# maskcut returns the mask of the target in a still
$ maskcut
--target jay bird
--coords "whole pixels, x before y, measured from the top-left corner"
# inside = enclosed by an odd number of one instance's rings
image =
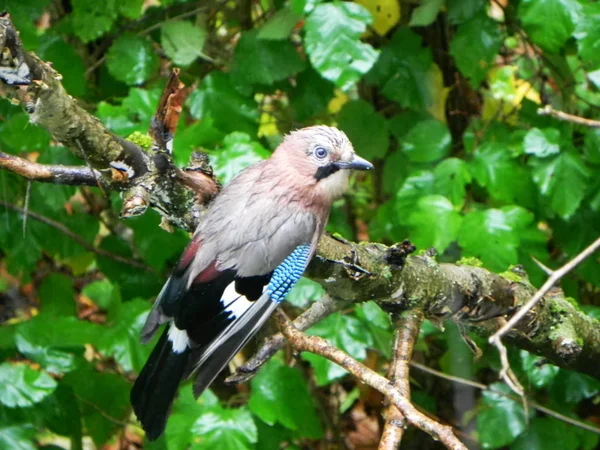
[[[190,242],[156,300],[142,331],[142,342],[148,342],[162,324],[168,324],[132,388],[131,397],[133,408],[149,439],[153,440],[162,434],[177,388],[183,378],[193,377],[195,398],[203,392],[236,354],[258,330],[299,279],[313,255],[328,219],[332,202],[347,190],[349,170],[368,170],[374,168],[369,162],[357,156],[347,136],[334,127],[315,126],[295,131],[286,136],[270,158],[247,168],[222,189],[207,209]]]

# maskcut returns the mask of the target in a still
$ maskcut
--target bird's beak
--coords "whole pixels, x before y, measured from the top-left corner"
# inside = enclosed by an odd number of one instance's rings
[[[371,170],[375,167],[368,161],[356,155],[354,155],[353,159],[348,162],[339,161],[334,164],[340,169],[357,170]]]

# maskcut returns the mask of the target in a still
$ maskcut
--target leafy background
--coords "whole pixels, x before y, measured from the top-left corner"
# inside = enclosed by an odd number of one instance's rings
[[[198,1],[160,0],[1,0],[0,9],[9,10],[26,46],[61,72],[66,90],[122,137],[146,131],[171,66],[180,66],[183,81],[196,87],[188,99],[175,141],[175,160],[184,166],[193,150],[206,150],[220,179],[225,182],[249,163],[267,157],[288,130],[316,123],[335,124],[348,134],[360,155],[376,163],[376,171],[355,181],[349,194],[336,203],[328,229],[347,238],[393,243],[409,237],[421,251],[435,245],[440,261],[482,264],[495,272],[521,263],[538,286],[545,276],[531,257],[553,268],[565,263],[600,233],[600,131],[537,115],[542,104],[587,117],[600,117],[600,3],[583,0],[425,0],[421,1],[361,0],[354,2],[307,0]],[[62,224],[102,251],[89,252],[55,227],[0,206],[0,359],[0,449],[79,448],[221,449],[376,448],[381,426],[382,398],[318,356],[279,354],[247,385],[227,388],[219,381],[196,403],[188,386],[183,387],[163,438],[147,445],[128,405],[128,391],[151,348],[140,344],[137,337],[152,301],[188,238],[182,231],[164,232],[154,211],[127,221],[119,220],[120,198],[94,189],[28,183],[9,173],[0,171],[0,198]],[[497,380],[497,354],[475,336],[485,355],[475,362],[452,323],[443,331],[426,322],[419,339],[415,359],[447,374],[490,384],[485,393],[413,370],[413,399],[423,411],[453,425],[470,448],[593,449],[599,437],[531,409],[527,414]],[[600,382],[550,365],[524,351],[510,350],[512,364],[531,398],[568,416],[600,424]],[[331,316],[311,329],[376,370],[385,371],[392,337],[388,318],[375,304],[368,303]],[[22,109],[0,102],[0,150],[44,163],[83,164],[29,121]],[[566,292],[589,315],[600,317],[600,272],[597,260],[590,259],[562,282]],[[304,280],[291,296],[288,308],[293,315],[324,294],[317,285]],[[408,430],[405,448],[436,448],[440,446],[418,431]]]

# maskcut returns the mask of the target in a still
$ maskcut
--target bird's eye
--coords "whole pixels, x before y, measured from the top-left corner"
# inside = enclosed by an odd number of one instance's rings
[[[328,151],[327,150],[321,147],[317,147],[314,152],[315,156],[319,159],[322,159],[326,157],[328,153]]]

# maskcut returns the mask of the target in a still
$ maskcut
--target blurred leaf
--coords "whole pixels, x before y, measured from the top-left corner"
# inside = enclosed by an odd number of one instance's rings
[[[444,3],[444,0],[423,0],[422,4],[413,10],[410,21],[409,26],[413,27],[418,26],[428,26],[434,22]]]
[[[295,285],[290,292],[286,299],[286,301],[297,307],[306,307],[312,302],[320,300],[325,294],[324,289],[317,283],[307,278],[302,277]]]
[[[359,4],[365,7],[370,12],[374,19],[370,27],[378,34],[382,37],[389,32],[399,21],[401,17],[401,4],[396,0],[354,0]],[[370,36],[370,29],[365,33]]]
[[[456,207],[461,208],[464,206],[466,193],[466,185],[470,184],[472,178],[465,161],[457,158],[446,158],[437,165],[434,170],[434,191],[449,199]]]
[[[133,34],[123,34],[113,42],[106,55],[106,64],[111,75],[116,79],[130,85],[138,85],[143,83],[149,79],[158,69],[159,62],[151,43],[146,39]]]
[[[279,359],[271,359],[252,380],[252,389],[248,405],[251,411],[267,424],[272,425],[279,423],[289,429],[296,431],[295,435],[306,438],[319,439],[324,433],[311,395],[301,373],[296,369],[285,366]],[[289,401],[289,393],[293,391],[293,402]]]
[[[74,355],[68,352],[31,342],[26,339],[21,332],[15,336],[15,343],[20,353],[33,361],[37,362],[47,371],[52,374],[60,375],[74,369],[76,366]]]
[[[38,295],[40,299],[41,312],[47,317],[72,316],[76,315],[76,306],[74,296],[73,283],[71,279],[65,275],[57,273],[52,273],[45,278],[38,291]]]
[[[548,391],[551,395],[560,404],[574,404],[579,402],[584,399],[590,398],[600,393],[600,381],[586,375],[564,369],[560,369],[559,373],[554,379]]]
[[[202,55],[202,50],[206,36],[206,31],[188,21],[174,21],[166,21],[161,27],[161,44],[166,53],[176,65],[188,66]]]
[[[210,160],[216,175],[222,183],[226,184],[230,181],[243,169],[269,156],[269,152],[258,143],[251,140],[250,136],[244,133],[235,132],[226,136],[223,140],[223,148],[210,153]]]
[[[224,408],[219,406],[215,406],[202,414],[197,418],[192,427],[192,433],[202,438],[198,441],[191,445],[191,450],[212,450],[216,448],[247,450],[255,449],[253,445],[258,439],[258,434],[256,426],[249,411],[246,407],[234,408]]]
[[[85,43],[95,40],[110,30],[117,16],[116,5],[116,0],[108,0],[101,2],[94,0],[72,0],[72,7],[73,10],[71,15],[73,30],[76,35]]]
[[[537,388],[541,388],[547,386],[555,378],[559,371],[558,367],[545,362],[543,358],[534,355],[522,349],[519,354],[521,358],[521,365],[523,370],[526,374],[530,383]]]
[[[595,128],[591,128],[586,131],[584,141],[584,152],[586,160],[594,164],[600,164],[600,129]]]
[[[507,397],[500,393],[512,395],[512,392],[508,386],[500,383],[495,383],[490,386],[490,390],[483,391],[481,408],[476,417],[480,443],[485,448],[493,449],[502,447],[509,444],[526,429],[526,415],[520,402]]]
[[[560,134],[559,130],[552,128],[541,130],[537,128],[533,128],[526,134],[524,141],[524,147],[525,153],[534,155],[541,158],[556,154],[560,152],[560,148],[559,144],[560,138]]]
[[[390,358],[391,354],[393,336],[391,329],[392,326],[389,314],[384,311],[374,301],[370,301],[355,306],[355,311],[356,316],[370,332],[375,348],[381,352],[386,358]]]
[[[296,76],[296,87],[290,94],[290,100],[293,110],[293,114],[295,114],[298,121],[303,121],[325,110],[334,91],[334,85],[320,76],[311,66]]]
[[[402,143],[402,147],[403,151],[412,162],[431,162],[446,156],[450,149],[451,141],[451,136],[448,129],[445,124],[436,120],[426,120],[416,124],[406,135]]]
[[[144,0],[120,0],[117,5],[119,13],[124,16],[130,19],[138,19],[142,14],[143,10]]]
[[[366,30],[366,26],[372,22],[372,18],[369,12],[363,7],[357,4],[349,2],[340,2],[338,3],[327,3],[317,5],[307,19],[304,27],[305,31],[304,44],[306,52],[313,67],[326,79],[332,81],[335,85],[343,90],[348,90],[373,66],[379,53],[371,45],[360,42],[360,35]]]
[[[450,53],[455,59],[459,69],[470,81],[473,86],[477,88],[485,78],[488,70],[497,55],[502,43],[502,36],[497,23],[488,17],[486,13],[481,13],[459,26],[457,33],[450,45]]]
[[[56,388],[57,382],[45,372],[36,370],[29,366],[24,364],[18,364],[2,363],[0,366],[0,403],[11,408],[18,407],[27,407],[38,403],[52,393]]]
[[[587,186],[590,173],[578,154],[569,152],[564,152],[551,159],[538,163],[533,172],[533,180],[537,184],[542,195],[547,198],[553,211],[559,214],[562,218],[566,219],[572,216],[576,212],[584,197]]]
[[[541,450],[553,448],[564,450],[577,450],[579,448],[579,441],[576,434],[572,432],[571,426],[562,421],[549,417],[536,418],[529,424],[527,429],[511,446],[511,450]]]
[[[589,68],[596,69],[600,68],[600,32],[598,25],[600,18],[600,5],[596,3],[583,4],[583,10],[581,16],[575,21],[576,27],[575,31],[573,35],[577,40],[578,47],[579,51],[578,55]]]
[[[15,450],[34,450],[38,447],[35,442],[34,438],[36,431],[32,425],[24,423],[20,424],[10,424],[2,423],[0,426],[0,448]]]
[[[201,120],[196,122],[189,126],[179,124],[178,130],[175,135],[173,147],[174,158],[177,165],[181,167],[188,165],[192,153],[197,150],[204,151],[204,147],[212,147],[218,145],[225,135],[214,126],[214,121],[211,116],[206,116]]]
[[[447,0],[447,12],[449,21],[453,24],[459,24],[472,18],[479,12],[484,9],[487,2],[484,0]]]
[[[81,293],[90,299],[103,310],[110,310],[114,306],[118,305],[121,300],[121,296],[117,286],[113,284],[105,278],[104,280],[99,280],[88,284],[82,289]]]
[[[338,116],[339,126],[348,136],[358,154],[367,159],[383,158],[387,151],[389,143],[389,138],[384,117],[376,112],[371,104],[363,100],[354,100],[345,104]]]
[[[214,122],[214,126],[223,132],[228,133],[236,131],[244,132],[252,136],[256,135],[258,127],[258,106],[252,97],[245,97],[236,91],[228,76],[220,72],[212,72],[203,79],[200,87],[191,94],[188,100],[191,115],[195,118],[204,121],[211,117]]]
[[[23,151],[29,151],[42,150],[49,146],[50,140],[50,134],[43,128],[29,122],[29,116],[25,113],[18,113],[11,117],[7,120],[0,124],[0,141],[3,145],[3,151],[7,151],[10,153],[17,153]]]
[[[367,81],[380,87],[384,95],[404,107],[425,110],[434,103],[437,93],[431,88],[435,83],[431,51],[421,46],[421,38],[410,30],[405,28],[400,28],[394,35],[390,43],[384,47],[379,58],[366,77]]]
[[[499,271],[506,270],[510,265],[518,262],[517,252],[520,242],[520,236],[524,229],[531,225],[533,221],[533,215],[519,206],[507,206],[500,209],[489,209],[481,211],[471,211],[464,218],[458,238],[459,245],[465,250],[466,255],[476,257],[483,261],[484,265],[493,270]]]
[[[396,202],[395,206],[399,217],[401,218],[408,217],[417,204],[420,198],[434,194],[434,176],[432,171],[415,171],[407,178],[398,191],[396,197]]]
[[[277,81],[283,80],[299,72],[304,69],[305,64],[292,44],[287,41],[265,40],[257,38],[257,30],[244,32],[236,45],[231,70],[232,81],[238,86],[247,86],[257,84],[270,85]]]
[[[575,0],[524,0],[519,3],[518,15],[525,30],[535,44],[539,45],[543,49],[552,53],[557,53],[569,38],[575,29],[575,25],[580,19],[582,11],[582,6]]]
[[[290,34],[298,22],[302,18],[291,9],[286,7],[278,11],[272,16],[267,21],[259,30],[257,36],[259,39],[274,40],[280,40],[287,39]]]
[[[434,246],[441,254],[457,237],[461,226],[462,218],[448,199],[440,195],[430,195],[419,199],[417,207],[406,220],[411,230],[410,239],[421,250]]]
[[[86,92],[85,66],[81,56],[77,52],[74,47],[66,42],[61,38],[53,35],[37,52],[39,57],[44,60],[52,63],[53,68],[57,70],[63,77],[62,84],[69,94],[75,97],[82,97]]]
[[[320,336],[328,340],[329,343],[341,349],[359,360],[363,360],[366,356],[366,349],[373,345],[371,334],[367,331],[360,321],[354,317],[339,313],[335,313],[316,324],[308,330],[308,334]],[[328,384],[332,381],[345,375],[347,372],[339,366],[320,356],[308,353],[303,353],[302,358],[310,362],[314,370],[316,379],[317,385],[322,386]]]

